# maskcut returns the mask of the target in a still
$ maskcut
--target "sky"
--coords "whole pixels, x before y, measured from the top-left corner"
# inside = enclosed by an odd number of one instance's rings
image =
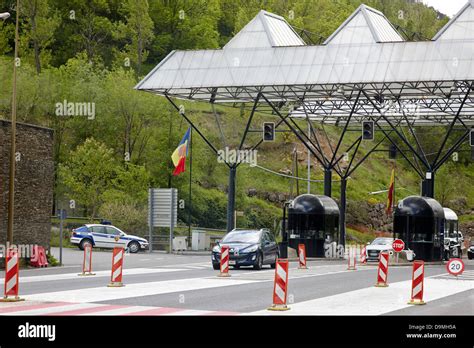
[[[469,0],[423,0],[423,3],[436,9],[440,12],[445,14],[451,17],[455,15],[468,1]]]

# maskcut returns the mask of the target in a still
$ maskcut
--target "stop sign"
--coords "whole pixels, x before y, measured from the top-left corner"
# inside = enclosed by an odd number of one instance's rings
[[[392,244],[392,247],[394,251],[398,253],[404,250],[405,246],[404,242],[400,239],[395,239]]]

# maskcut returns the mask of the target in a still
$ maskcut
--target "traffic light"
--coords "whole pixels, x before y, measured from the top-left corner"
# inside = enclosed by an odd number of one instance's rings
[[[471,129],[470,134],[470,146],[473,147],[474,147],[474,129]]]
[[[275,137],[275,124],[272,122],[265,122],[263,125],[263,141],[274,141]]]
[[[374,128],[374,122],[372,121],[363,121],[362,124],[362,139],[365,140],[374,140],[375,135]]]
[[[390,145],[389,150],[389,159],[396,159],[397,155],[397,148],[394,144]]]

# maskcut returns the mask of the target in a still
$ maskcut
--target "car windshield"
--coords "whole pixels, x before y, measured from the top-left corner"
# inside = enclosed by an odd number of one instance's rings
[[[229,233],[223,238],[222,243],[258,243],[261,233],[260,231],[234,231],[236,232],[231,232]]]
[[[393,239],[389,238],[377,238],[370,244],[373,245],[388,245],[392,243],[393,241]]]

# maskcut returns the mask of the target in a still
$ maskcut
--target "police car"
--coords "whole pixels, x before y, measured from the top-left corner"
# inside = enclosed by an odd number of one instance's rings
[[[126,248],[132,253],[138,252],[139,250],[148,248],[149,243],[146,239],[131,235],[125,233],[115,226],[100,224],[87,224],[85,225],[73,230],[70,239],[71,244],[76,244],[82,251],[87,243],[94,247],[107,248],[121,247]]]

